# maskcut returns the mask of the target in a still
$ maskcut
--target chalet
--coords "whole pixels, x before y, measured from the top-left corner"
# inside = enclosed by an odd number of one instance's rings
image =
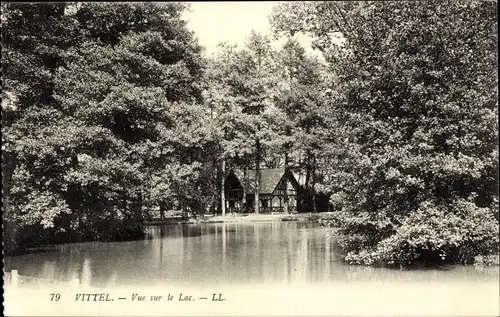
[[[282,212],[286,212],[286,205],[289,213],[297,212],[297,193],[299,190],[299,184],[293,174],[284,168],[276,168],[272,169],[260,169],[260,176],[259,203],[259,213]],[[233,169],[229,172],[225,182],[225,186],[224,190],[225,194],[226,208],[228,212],[254,212],[256,185],[256,170],[245,170]]]

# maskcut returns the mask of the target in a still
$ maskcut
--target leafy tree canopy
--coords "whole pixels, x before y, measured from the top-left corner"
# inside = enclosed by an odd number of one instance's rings
[[[338,189],[332,200],[339,210],[336,225],[344,237],[340,242],[346,252],[346,259],[351,262],[369,264],[379,261],[405,264],[419,261],[440,259],[468,262],[477,254],[498,252],[497,174],[498,164],[497,133],[498,84],[497,79],[497,21],[495,3],[486,1],[395,2],[335,2],[283,3],[275,9],[272,19],[276,31],[290,33],[301,31],[313,35],[315,46],[323,51],[333,76],[331,101],[336,107],[335,141],[329,151],[323,153],[330,159],[332,182]]]

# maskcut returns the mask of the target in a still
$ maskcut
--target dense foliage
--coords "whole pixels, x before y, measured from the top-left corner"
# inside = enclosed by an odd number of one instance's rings
[[[288,167],[305,178],[299,191],[299,205],[312,212],[335,208],[334,219],[327,222],[335,231],[347,262],[367,265],[386,263],[405,265],[421,262],[489,263],[499,247],[498,220],[498,143],[497,16],[495,3],[487,1],[453,0],[446,1],[380,2],[283,2],[276,6],[270,19],[276,35],[289,35],[281,48],[275,48],[269,36],[251,31],[243,48],[224,43],[214,55],[207,57],[182,17],[187,5],[180,3],[71,3],[2,4],[2,149],[4,241],[7,250],[41,244],[74,241],[129,239],[143,236],[145,221],[157,210],[181,209],[192,213],[225,212],[223,184],[229,168],[251,169]],[[310,56],[292,35],[302,31],[313,37],[313,46],[322,53],[322,58]]]
[[[303,207],[314,212],[316,206],[314,202],[316,193],[321,190],[314,184],[318,176],[316,158],[322,147],[323,134],[321,132],[329,115],[324,108],[322,90],[324,72],[323,65],[318,59],[307,55],[305,50],[296,39],[289,39],[279,51],[270,46],[270,38],[252,31],[241,48],[225,43],[221,44],[217,53],[209,59],[207,74],[206,103],[220,122],[223,131],[220,136],[221,156],[226,170],[231,167],[242,168],[273,168],[286,166],[296,172],[304,174],[304,190],[298,203]],[[329,206],[323,206],[324,211]]]
[[[2,12],[5,21],[2,27],[4,96],[11,96],[11,104],[3,106],[3,147],[8,182],[5,220],[9,228],[17,228],[23,232],[11,232],[9,237],[21,245],[48,240],[76,241],[83,239],[110,239],[129,238],[142,233],[142,220],[151,206],[179,202],[199,208],[206,203],[203,187],[211,184],[203,179],[206,162],[202,158],[212,151],[210,125],[205,123],[205,112],[201,105],[201,81],[203,66],[200,47],[180,16],[185,6],[176,3],[106,4],[94,3],[62,4],[7,4]]]
[[[276,9],[272,18],[276,30],[283,32],[307,32],[315,37],[315,46],[322,50],[335,80],[330,88],[335,91],[330,100],[336,109],[336,123],[331,133],[335,136],[331,148],[323,153],[331,163],[332,184],[338,188],[331,199],[338,210],[332,224],[341,236],[339,243],[346,252],[345,258],[348,262],[361,264],[392,263],[406,264],[429,261],[433,262],[446,261],[469,263],[478,255],[498,254],[498,147],[497,28],[496,3],[487,1],[413,1],[408,2],[331,2],[285,3]]]

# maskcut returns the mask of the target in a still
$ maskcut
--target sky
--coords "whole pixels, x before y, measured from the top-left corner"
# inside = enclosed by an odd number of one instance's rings
[[[272,35],[270,25],[268,19],[274,5],[280,3],[276,1],[250,1],[224,2],[212,2],[204,1],[202,2],[191,2],[191,12],[186,13],[184,17],[188,22],[187,27],[194,31],[198,38],[201,45],[205,47],[208,54],[214,53],[217,49],[217,44],[227,41],[240,47],[245,43],[245,39],[249,36],[252,29],[262,34]],[[298,38],[308,52],[312,52],[310,38],[299,34]],[[284,38],[276,42],[272,44],[278,49],[284,42]]]

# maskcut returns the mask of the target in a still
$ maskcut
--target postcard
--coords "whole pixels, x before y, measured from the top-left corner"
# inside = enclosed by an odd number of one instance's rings
[[[2,2],[2,129],[3,291],[4,316],[499,316],[500,308],[498,173],[498,13],[495,1],[451,0],[429,1],[121,2]]]

